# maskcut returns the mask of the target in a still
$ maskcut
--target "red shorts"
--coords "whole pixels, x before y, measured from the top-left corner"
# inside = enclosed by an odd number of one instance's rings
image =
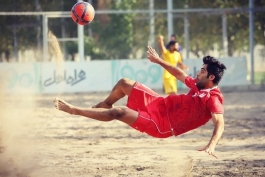
[[[138,111],[139,115],[135,123],[131,125],[131,127],[141,132],[144,132],[151,136],[158,138],[165,138],[169,137],[173,135],[170,126],[169,120],[167,116],[167,110],[164,102],[164,98],[152,90],[143,85],[138,82],[136,82],[128,98],[127,105],[127,107],[136,111]]]

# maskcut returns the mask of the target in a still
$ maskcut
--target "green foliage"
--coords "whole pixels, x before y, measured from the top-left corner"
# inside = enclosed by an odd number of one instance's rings
[[[85,55],[87,55],[91,56],[92,59],[105,59],[105,55],[102,51],[100,47],[97,46],[94,38],[92,37],[90,37],[86,36],[84,40],[85,46]]]
[[[193,53],[198,56],[200,51],[204,53],[216,44],[218,45],[218,49],[222,52],[222,14],[218,13],[191,13],[189,14],[190,32],[190,48]],[[239,12],[235,13],[229,12],[226,13],[227,17],[228,33],[228,52],[230,56],[233,56],[235,52],[245,51],[249,51],[249,24],[248,11],[244,12]],[[218,0],[214,1],[198,0],[189,0],[188,3],[189,8],[248,8],[248,0]],[[255,12],[254,21],[255,19],[254,28],[254,39],[256,44],[264,44],[264,38],[261,33],[263,33],[262,24],[265,24],[265,11],[261,12]],[[265,0],[254,0],[255,7],[265,7]],[[183,35],[183,27],[175,26],[176,31]],[[180,38],[180,41],[183,42],[183,38]],[[175,0],[174,3],[178,3]]]
[[[87,36],[85,36],[84,41],[84,43],[85,55],[89,56],[93,59],[100,59],[105,57],[105,56],[102,52],[100,48],[96,46],[96,44],[94,38]],[[71,60],[74,60],[74,56],[77,52],[78,54],[78,44],[77,42],[69,41],[71,42],[66,42],[66,53],[72,56]]]
[[[102,25],[100,24],[96,27],[98,28],[99,42],[100,49],[104,55],[106,59],[127,58],[129,58],[130,53],[131,55],[131,50],[133,47],[134,38],[133,37],[133,19],[135,15],[133,14],[112,14],[108,16],[109,18],[109,23]],[[136,3],[136,1],[128,0],[118,0],[111,3],[110,4],[110,9],[116,9],[114,10],[125,9],[132,9],[133,7]]]
[[[78,51],[78,46],[77,42],[71,41],[67,42],[66,43],[66,50],[67,54],[72,55],[70,56],[74,56]],[[72,59],[73,61],[73,58]]]

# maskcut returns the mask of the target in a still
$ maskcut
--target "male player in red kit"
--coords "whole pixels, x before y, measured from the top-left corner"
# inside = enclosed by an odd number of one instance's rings
[[[90,108],[81,108],[72,105],[59,98],[55,98],[54,103],[56,108],[67,113],[86,117],[101,121],[107,121],[118,120],[127,124],[138,131],[147,133],[149,135],[158,138],[166,138],[172,136],[176,136],[197,128],[205,124],[206,124],[211,118],[214,124],[214,128],[212,136],[208,144],[203,148],[198,150],[203,151],[217,158],[214,154],[215,147],[221,137],[224,130],[224,122],[223,115],[224,111],[223,104],[223,97],[218,87],[218,84],[222,77],[226,68],[224,64],[221,63],[216,59],[210,56],[203,57],[203,64],[201,70],[197,73],[197,77],[193,78],[187,75],[184,71],[179,68],[169,64],[159,57],[156,51],[152,48],[148,47],[147,55],[149,60],[152,62],[160,65],[179,80],[186,84],[191,89],[187,94],[171,95],[164,97],[161,96],[145,86],[138,82],[123,78],[115,85],[110,94],[105,100]],[[113,104],[126,95],[128,95],[127,107],[113,107]]]

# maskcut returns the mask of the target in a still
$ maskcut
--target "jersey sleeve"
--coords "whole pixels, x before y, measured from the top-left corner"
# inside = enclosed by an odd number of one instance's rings
[[[168,55],[168,50],[163,50],[162,53],[163,57],[165,55]]]
[[[210,97],[207,103],[207,106],[211,113],[222,114],[224,113],[224,109],[222,104],[218,98],[219,97],[213,96],[211,97]]]
[[[189,76],[187,76],[185,80],[185,82],[186,86],[190,88],[191,89],[197,89],[196,84],[196,79]]]
[[[182,62],[182,58],[180,53],[178,51],[177,54],[177,64],[183,63]]]

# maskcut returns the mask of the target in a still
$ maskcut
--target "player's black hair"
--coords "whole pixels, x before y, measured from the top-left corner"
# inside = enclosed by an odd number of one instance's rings
[[[172,34],[171,37],[175,37],[176,39],[176,35],[174,34]]]
[[[176,44],[178,42],[174,41],[170,41],[167,46],[168,46],[168,48],[171,46]]]
[[[224,71],[226,68],[226,67],[223,63],[219,62],[216,58],[209,56],[205,56],[203,59],[203,63],[206,64],[207,64],[207,73],[208,71],[207,79],[210,75],[214,75],[215,77],[213,81],[213,83],[217,86],[220,81],[224,73]]]

